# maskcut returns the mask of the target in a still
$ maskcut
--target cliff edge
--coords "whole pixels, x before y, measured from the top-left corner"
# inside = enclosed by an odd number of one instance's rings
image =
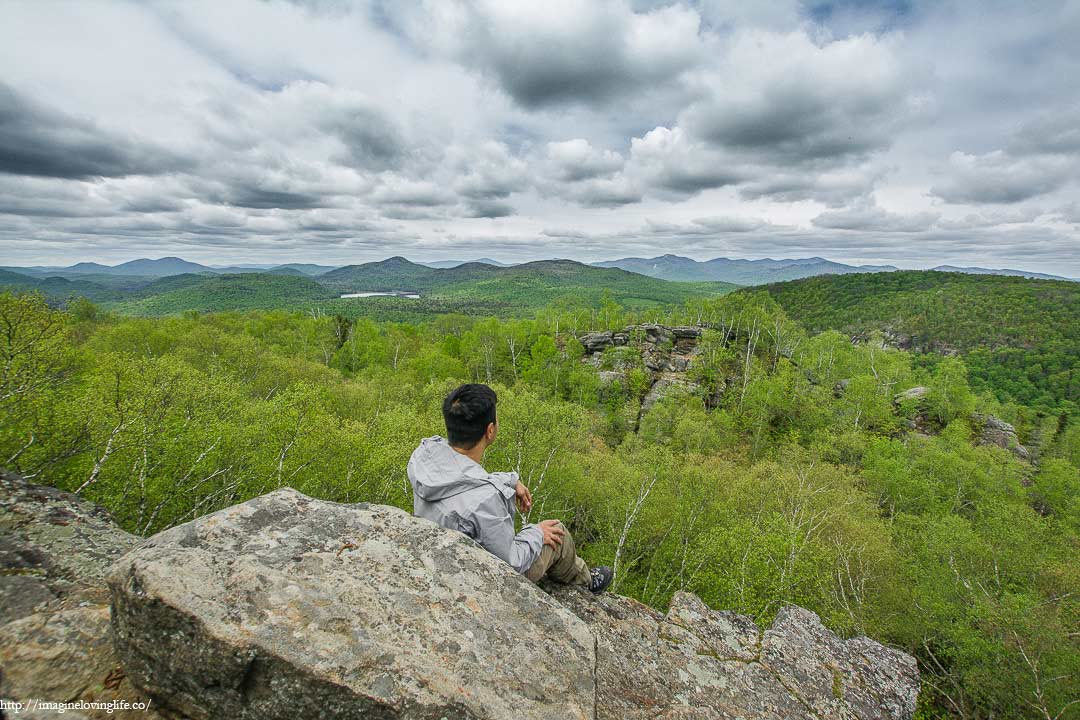
[[[466,537],[389,506],[328,503],[285,488],[178,526],[141,541],[116,528],[101,509],[63,492],[26,483],[11,474],[0,474],[0,667],[0,697],[57,700],[116,698],[152,702],[152,710],[110,717],[229,718],[392,718],[464,720],[481,718],[707,720],[730,718],[911,718],[914,710],[919,678],[914,658],[864,637],[841,641],[805,608],[787,607],[765,631],[746,616],[710,609],[695,595],[679,592],[665,615],[629,598],[563,586],[537,587]]]

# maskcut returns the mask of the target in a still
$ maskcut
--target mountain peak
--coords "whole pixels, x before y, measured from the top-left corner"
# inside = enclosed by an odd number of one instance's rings
[[[396,265],[405,266],[417,265],[403,256],[393,256],[383,260],[372,263],[373,265],[394,266]]]

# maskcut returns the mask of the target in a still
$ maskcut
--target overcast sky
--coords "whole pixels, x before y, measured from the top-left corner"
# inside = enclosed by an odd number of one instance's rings
[[[0,18],[0,264],[63,264],[173,255],[207,263],[292,261],[346,264],[402,255],[414,260],[493,258],[506,262],[563,256],[584,261],[673,253],[696,258],[821,256],[845,262],[927,267],[942,263],[1026,269],[1080,277],[1080,1],[987,1],[695,2],[451,0],[128,2],[4,2]]]

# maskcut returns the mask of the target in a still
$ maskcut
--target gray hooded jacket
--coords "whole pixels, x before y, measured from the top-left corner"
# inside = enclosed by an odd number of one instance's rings
[[[422,439],[410,458],[406,471],[414,493],[414,515],[434,521],[443,527],[461,531],[523,574],[538,557],[543,547],[543,531],[535,524],[527,524],[515,535],[514,530],[515,490],[519,477],[517,472],[487,472],[481,465],[450,447],[446,439],[438,435]]]

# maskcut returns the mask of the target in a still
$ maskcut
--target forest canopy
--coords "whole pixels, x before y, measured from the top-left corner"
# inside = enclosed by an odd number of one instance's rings
[[[82,299],[57,310],[37,293],[0,294],[0,457],[11,470],[102,503],[131,532],[146,535],[285,485],[331,501],[387,503],[412,510],[405,462],[421,437],[443,433],[440,400],[460,382],[486,382],[498,391],[500,436],[484,460],[488,470],[516,470],[533,491],[535,509],[522,520],[563,519],[588,561],[616,566],[615,590],[661,609],[679,589],[697,593],[712,607],[747,613],[766,623],[788,602],[806,606],[842,635],[866,634],[916,655],[923,675],[919,717],[1053,717],[1080,696],[1080,422],[1068,413],[1027,407],[973,381],[969,355],[959,354],[928,363],[871,335],[861,340],[793,320],[770,292],[743,292],[693,299],[664,311],[626,310],[608,295],[590,308],[547,306],[524,320],[446,313],[413,323],[279,310],[195,312],[150,319],[116,315]],[[684,380],[646,405],[652,379],[634,330],[625,345],[588,354],[581,340],[588,331],[617,330],[652,319],[701,328]],[[980,416],[1010,421],[1037,463],[980,440]],[[925,388],[910,401],[895,398],[911,388]]]

